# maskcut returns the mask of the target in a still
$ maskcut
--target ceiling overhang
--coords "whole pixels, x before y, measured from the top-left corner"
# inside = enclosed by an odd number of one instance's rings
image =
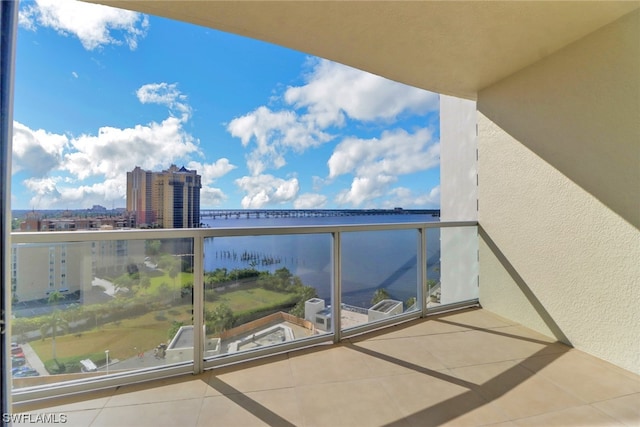
[[[550,1],[469,1],[233,1],[147,1],[89,0],[94,2],[187,22],[272,43],[351,66],[407,84],[440,93],[474,99],[478,91],[532,64],[603,26],[640,7],[640,2],[616,1],[558,2]]]

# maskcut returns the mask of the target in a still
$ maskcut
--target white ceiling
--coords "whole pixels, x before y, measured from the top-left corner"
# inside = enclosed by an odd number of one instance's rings
[[[562,48],[639,7],[640,1],[588,1],[584,2],[526,1],[374,1],[143,1],[89,0],[95,2],[184,21],[266,41],[362,69],[394,80],[440,93],[474,99],[478,91]]]

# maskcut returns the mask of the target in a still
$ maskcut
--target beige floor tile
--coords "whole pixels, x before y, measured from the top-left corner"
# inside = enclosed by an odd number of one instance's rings
[[[534,376],[532,372],[521,366],[519,361],[506,361],[500,362],[470,366],[450,369],[451,376],[474,385],[472,386],[477,392],[488,400],[492,400],[503,395]]]
[[[199,398],[204,397],[208,387],[208,380],[210,375],[208,372],[201,375],[195,376],[189,375],[163,380],[158,380],[121,387],[106,403],[106,407],[110,407],[143,404],[147,403],[173,401],[177,400]]]
[[[505,421],[505,422],[493,424],[488,424],[482,427],[518,427],[516,423],[515,425],[515,422],[509,421]]]
[[[577,406],[584,405],[584,401],[565,391],[547,379],[536,375],[516,362],[510,361],[452,369],[451,372],[453,376],[477,385],[477,392],[492,403],[503,410],[508,416],[512,420]]]
[[[470,309],[467,310],[452,312],[434,316],[433,318],[439,320],[443,323],[471,328],[485,328],[490,329],[516,325],[516,323],[507,319],[501,317],[486,310],[478,309]]]
[[[104,407],[90,426],[92,427],[150,427],[171,426],[190,427],[196,425],[199,413],[203,402],[203,398],[193,399],[175,400],[144,404],[134,404],[127,406]]]
[[[104,407],[115,390],[114,389],[78,394],[37,402],[30,402],[22,404],[14,405],[14,412],[54,411],[59,412],[78,411],[96,409],[100,409]]]
[[[621,423],[610,417],[602,412],[591,406],[585,405],[547,413],[533,417],[515,420],[516,425],[522,427],[586,427],[590,426],[597,427],[622,427]]]
[[[517,418],[529,416],[546,412],[559,410],[582,404],[583,402],[569,394],[563,391],[549,381],[537,377],[533,377],[494,400],[510,417]]]
[[[236,392],[247,392],[276,389],[288,388],[294,386],[294,380],[288,357],[287,355],[279,355],[272,358],[256,362],[211,371],[211,375],[206,393],[206,396],[212,396],[226,394]]]
[[[249,393],[207,397],[203,401],[197,425],[202,426],[223,426],[228,427],[237,426],[241,427],[258,426],[302,426],[302,417],[299,408],[295,389],[290,388]]]
[[[339,382],[367,378],[372,375],[365,360],[372,357],[352,349],[344,345],[339,345],[327,349],[304,351],[292,354],[289,360],[294,379],[296,385],[318,384],[330,382]]]
[[[365,362],[370,369],[372,377],[400,374],[417,373],[427,373],[431,370],[443,370],[447,368],[435,357],[429,352],[426,346],[419,340],[415,338],[393,338],[395,339],[375,340],[358,342],[347,346],[355,351],[361,352],[372,357],[365,358]]]
[[[391,397],[391,401],[400,408],[406,420],[413,425],[422,427],[450,425],[455,426],[476,426],[507,421],[508,417],[463,383],[451,376],[448,381],[446,375],[436,378],[426,375],[400,375],[391,377],[381,378],[380,381]]]
[[[608,400],[591,404],[593,406],[626,425],[635,427],[640,426],[640,393],[633,394]]]
[[[549,379],[562,388],[574,394],[586,402],[596,402],[626,395],[640,392],[640,376],[632,377],[631,373],[624,375],[618,368],[579,351],[572,350],[559,357],[547,356],[533,357],[523,361],[522,365]]]
[[[380,339],[403,338],[418,337],[428,335],[433,335],[456,332],[466,331],[471,329],[463,325],[459,325],[438,321],[438,318],[432,317],[415,320],[399,325],[377,331],[367,334],[352,338],[354,342],[365,340],[370,341]]]
[[[296,387],[300,408],[303,418],[303,425],[307,427],[314,427],[337,426],[344,427],[381,426],[393,423],[397,427],[412,425],[404,417],[399,408],[391,401],[390,397],[379,380],[372,379],[365,380],[319,384]]]
[[[510,360],[522,359],[533,356],[566,352],[569,348],[559,343],[547,343],[520,337],[515,326],[490,330],[477,330],[433,336],[422,337],[421,340],[428,346],[429,352],[435,356],[446,366],[450,368],[475,365]]]
[[[14,406],[14,412],[57,413],[69,415],[68,426],[154,426],[234,425],[319,426],[427,426],[432,425],[513,427],[517,425],[613,425],[640,426],[640,377],[481,310],[469,310],[464,312],[448,313],[348,339],[342,345],[316,347],[211,371],[199,376],[185,376]]]

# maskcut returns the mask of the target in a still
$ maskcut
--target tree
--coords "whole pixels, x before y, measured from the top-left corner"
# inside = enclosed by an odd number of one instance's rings
[[[235,317],[230,307],[227,304],[223,303],[216,307],[213,311],[205,313],[207,330],[207,333],[219,333],[231,328],[235,322]]]
[[[83,305],[78,303],[74,303],[69,307],[65,311],[65,317],[71,326],[75,323],[79,321],[83,315],[84,309]]]
[[[168,331],[168,340],[170,341],[174,338],[180,327],[184,326],[184,322],[180,321],[174,321],[176,320],[172,321],[172,324]]]
[[[110,313],[110,308],[105,304],[93,304],[86,307],[85,312],[90,316],[88,317],[93,317],[95,324],[96,329],[98,329],[100,325],[99,324],[99,320],[101,320],[106,314]]]
[[[56,338],[58,331],[66,333],[69,328],[69,324],[67,320],[62,316],[62,312],[59,310],[54,310],[49,317],[46,323],[42,326],[40,330],[42,339],[44,341],[46,335],[49,330],[51,331],[52,345],[52,359],[56,360]]]
[[[317,298],[317,293],[315,288],[311,286],[307,286],[301,285],[296,293],[297,295],[297,302],[295,306],[290,310],[290,314],[299,318],[304,318],[305,312],[305,302],[313,298]]]
[[[140,276],[140,287],[143,289],[147,289],[150,287],[151,283],[150,277],[147,274],[143,273]]]
[[[145,242],[145,246],[146,254],[151,257],[159,255],[161,248],[161,241],[159,240],[148,240]]]
[[[113,281],[114,288],[115,286],[116,293],[133,291],[132,290],[134,283],[133,279],[127,274],[123,274]]]
[[[389,299],[390,297],[389,293],[383,288],[378,288],[374,293],[372,299],[371,304],[374,305],[385,299]]]
[[[406,302],[405,301],[406,308],[407,310],[411,308],[414,304],[416,304],[417,298],[412,296],[413,297],[408,298]]]
[[[178,275],[179,271],[180,273],[180,268],[179,263],[175,262],[170,265],[170,266],[168,270],[168,274],[171,279],[173,280],[174,288],[176,287],[176,280],[175,280]]]
[[[65,298],[63,294],[56,290],[53,290],[49,295],[47,303],[50,305],[53,305],[58,303]]]

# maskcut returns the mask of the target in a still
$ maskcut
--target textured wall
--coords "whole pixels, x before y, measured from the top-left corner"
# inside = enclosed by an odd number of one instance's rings
[[[479,121],[479,220],[481,227],[480,260],[480,300],[484,308],[567,342],[579,349],[640,374],[640,181],[640,13],[634,12],[530,67],[481,92],[478,97]]]

